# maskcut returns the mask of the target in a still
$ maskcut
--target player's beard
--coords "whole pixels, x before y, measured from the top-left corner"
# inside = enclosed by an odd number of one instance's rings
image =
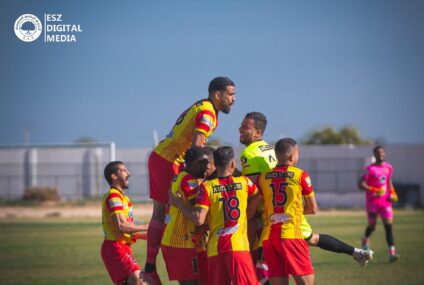
[[[232,104],[225,102],[223,102],[222,105],[221,111],[226,114],[229,114],[231,110]]]

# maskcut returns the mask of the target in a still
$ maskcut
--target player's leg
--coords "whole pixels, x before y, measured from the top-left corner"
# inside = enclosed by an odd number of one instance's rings
[[[231,259],[228,265],[232,266],[231,267],[231,279],[233,285],[254,284],[258,284],[255,268],[253,263],[250,257],[250,252],[246,251],[247,252],[241,251],[235,251],[228,254],[228,258]]]
[[[269,280],[270,284],[273,285],[288,285],[289,283],[289,279],[286,277],[270,277]]]
[[[305,275],[299,276],[293,275],[293,277],[297,285],[313,285],[314,283],[314,274],[308,274],[310,275]]]
[[[249,220],[248,221],[248,232],[249,248],[251,249],[251,253],[252,259],[254,264],[256,264],[258,256],[257,249],[258,238],[257,233],[257,228],[256,217],[254,217]]]
[[[129,245],[114,241],[105,240],[102,245],[101,254],[103,260],[106,268],[114,284],[121,284],[129,281],[129,276],[135,276],[138,281],[140,278],[140,267],[136,261]],[[132,284],[138,284],[137,282]]]
[[[208,277],[207,284],[210,285],[214,285],[231,284],[231,278],[229,270],[231,268],[231,264],[228,262],[229,258],[225,257],[227,253],[223,253],[216,256],[214,256],[208,257]]]
[[[397,260],[400,256],[396,254],[393,231],[393,213],[391,205],[386,205],[385,207],[381,207],[381,211],[378,213],[381,215],[385,231],[386,239],[389,249],[389,262],[393,262]]]
[[[153,210],[152,217],[149,224],[147,236],[147,247],[146,262],[143,274],[144,279],[152,285],[160,285],[161,282],[156,270],[156,260],[159,250],[164,226],[165,214],[165,206],[168,200],[168,193],[171,183],[172,178],[176,172],[172,163],[167,161],[154,152],[152,152],[148,162],[149,176],[150,198],[153,199]]]
[[[185,285],[197,285],[199,284],[197,280],[186,280],[182,281],[177,281],[180,283],[178,284]]]
[[[141,270],[137,270],[133,272],[127,277],[126,284],[133,285],[143,285],[147,284],[142,280],[141,281],[140,276]]]
[[[362,245],[363,249],[369,249],[369,239],[372,233],[375,231],[377,219],[377,213],[375,212],[367,211],[367,214],[368,224],[365,230],[364,236],[362,238]]]
[[[264,256],[265,261],[268,266],[269,281],[271,285],[289,285],[288,279],[288,275],[286,272],[287,258],[283,257],[284,253],[281,246],[281,240],[279,241],[272,240],[268,240],[263,242],[263,246]]]

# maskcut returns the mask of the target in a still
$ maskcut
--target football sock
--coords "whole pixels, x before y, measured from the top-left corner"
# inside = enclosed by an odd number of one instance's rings
[[[365,238],[366,238],[368,239],[371,235],[374,230],[374,227],[368,226],[367,227],[365,231]]]
[[[386,238],[387,244],[390,246],[388,247],[394,246],[394,239],[392,229],[392,225],[390,224],[385,224],[384,226],[386,234]]]
[[[354,247],[351,246],[329,235],[321,234],[319,236],[319,240],[317,246],[325,250],[334,252],[339,253],[344,253],[350,255],[352,255],[354,251]]]
[[[161,242],[163,228],[164,226],[165,225],[156,220],[152,219],[149,224],[148,228],[147,237],[147,251],[146,264],[148,263],[152,264],[156,264],[156,257],[158,254]]]
[[[391,255],[395,255],[396,253],[395,246],[390,246],[389,249],[389,254]]]

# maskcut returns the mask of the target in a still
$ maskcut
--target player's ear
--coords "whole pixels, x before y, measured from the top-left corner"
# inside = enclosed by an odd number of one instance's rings
[[[230,163],[230,165],[231,169],[235,169],[235,160],[233,159]]]

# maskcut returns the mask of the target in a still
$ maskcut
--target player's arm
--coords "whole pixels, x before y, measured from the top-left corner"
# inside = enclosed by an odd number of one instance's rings
[[[249,220],[255,217],[256,211],[263,199],[261,195],[257,192],[249,197],[248,199],[247,212],[247,219]]]
[[[317,202],[316,201],[315,197],[312,192],[312,196],[311,194],[304,197],[304,203],[305,201],[304,208],[304,215],[316,214],[318,210]]]
[[[301,183],[302,193],[304,200],[304,215],[315,214],[317,213],[318,209],[317,203],[315,197],[312,185],[311,180],[308,173],[304,171],[301,176],[300,183]]]
[[[127,222],[125,215],[122,213],[116,213],[112,215],[112,221],[122,234],[123,233],[128,233],[130,234],[138,232],[147,231],[148,227],[148,225],[137,225],[131,222]]]
[[[203,225],[205,222],[208,210],[204,208],[199,207],[195,207],[194,209],[185,205],[183,200],[181,196],[176,196],[171,192],[169,192],[169,203],[174,206],[181,210],[182,213],[197,226]]]
[[[199,147],[203,147],[205,143],[206,137],[207,136],[203,133],[198,131],[195,131],[193,135],[192,142],[192,147],[196,147],[195,146]]]
[[[358,186],[361,190],[366,191],[371,191],[370,188],[370,186],[368,186],[364,177],[361,177],[358,183]]]
[[[358,185],[361,190],[368,192],[372,192],[379,196],[383,195],[385,192],[386,191],[384,187],[377,187],[369,186],[366,182],[366,181],[365,177],[361,177],[360,182],[359,180],[359,185]]]
[[[389,180],[390,194],[390,200],[393,202],[397,202],[398,200],[398,196],[393,184],[391,177]]]

